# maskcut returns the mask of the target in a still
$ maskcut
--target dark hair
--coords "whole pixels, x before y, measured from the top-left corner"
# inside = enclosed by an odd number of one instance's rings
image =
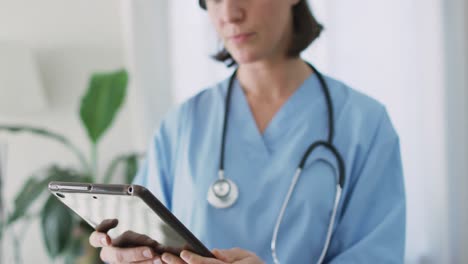
[[[320,34],[323,29],[323,27],[316,19],[313,15],[308,5],[306,0],[301,0],[292,8],[293,16],[293,35],[287,55],[291,57],[298,57],[302,51],[306,49],[314,40],[318,38]],[[215,60],[223,62],[229,67],[237,64],[229,52],[224,48],[213,56]]]

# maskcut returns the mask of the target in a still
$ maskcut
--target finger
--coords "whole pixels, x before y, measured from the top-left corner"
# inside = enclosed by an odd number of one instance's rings
[[[156,256],[150,248],[146,247],[126,248],[108,247],[104,247],[101,251],[100,256],[103,261],[112,263],[116,262],[117,263],[124,263],[140,261],[149,260],[155,258]]]
[[[187,263],[180,258],[172,254],[168,253],[164,253],[162,256],[162,259],[165,263],[170,264],[185,264]]]
[[[118,219],[105,219],[107,220],[103,220],[99,225],[95,227],[95,230],[99,232],[106,233],[111,229],[116,227],[118,224]]]
[[[189,264],[224,264],[225,262],[212,258],[203,257],[201,256],[186,250],[185,250],[181,252],[181,259]]]
[[[223,250],[217,250],[219,254],[225,257],[226,261],[227,262],[231,262],[243,259],[248,257],[252,255],[253,253],[250,252],[239,248],[231,248],[233,249]]]
[[[148,236],[136,233],[132,231],[127,231],[112,240],[112,245],[116,247],[126,248],[131,247],[135,247],[144,246],[156,249],[159,247],[159,243]]]
[[[163,263],[160,257],[161,256],[158,256],[152,259],[148,260],[133,262],[131,263],[133,264],[165,264],[167,263]]]
[[[90,234],[89,241],[90,245],[96,248],[110,246],[111,244],[111,240],[109,236],[107,234],[94,231],[91,235]]]

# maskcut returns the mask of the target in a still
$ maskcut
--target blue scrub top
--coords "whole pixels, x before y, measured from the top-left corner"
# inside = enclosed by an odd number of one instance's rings
[[[225,175],[239,186],[239,200],[229,209],[215,209],[206,201],[208,189],[218,176],[225,99],[228,83],[228,79],[201,92],[168,114],[151,140],[146,160],[134,183],[146,186],[209,248],[227,248],[238,247],[254,252],[267,263],[272,263],[270,244],[276,220],[294,174],[303,154],[311,143],[317,140],[326,140],[328,134],[327,107],[317,76],[312,74],[294,93],[276,114],[262,135],[258,130],[244,93],[238,82],[234,84],[228,124],[225,153]],[[343,194],[339,204],[332,240],[325,259],[325,263],[403,263],[405,240],[405,198],[399,139],[383,106],[376,101],[325,75],[330,90],[335,112],[335,145],[345,161],[346,173]],[[316,263],[324,244],[327,229],[334,202],[336,182],[336,162],[331,153],[324,148],[319,148],[310,155],[287,208],[278,234],[277,247],[278,257],[281,263]],[[330,161],[335,168],[331,167],[320,159]]]

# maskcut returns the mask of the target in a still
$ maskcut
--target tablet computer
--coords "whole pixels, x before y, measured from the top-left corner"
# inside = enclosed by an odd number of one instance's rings
[[[144,241],[151,239],[154,251],[159,254],[167,252],[179,255],[182,250],[186,249],[205,257],[214,257],[210,251],[146,188],[138,185],[99,184],[68,182],[49,182],[49,191],[63,203],[77,214],[95,229],[102,223],[111,219],[118,219],[118,225],[106,233],[114,240],[118,240],[129,233],[141,235]],[[126,245],[128,246],[143,246],[141,245]]]

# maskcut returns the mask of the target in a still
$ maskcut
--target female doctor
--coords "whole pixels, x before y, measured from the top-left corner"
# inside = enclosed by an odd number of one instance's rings
[[[217,259],[209,259],[184,250],[179,256],[165,253],[160,257],[147,247],[123,248],[111,247],[110,238],[104,233],[96,232],[90,236],[91,245],[102,248],[101,259],[110,263],[202,263],[211,264],[234,263],[403,263],[405,241],[405,198],[398,137],[384,108],[381,104],[338,81],[322,74],[298,56],[320,33],[322,28],[312,15],[305,0],[204,0],[200,0],[201,7],[207,10],[210,18],[224,44],[224,49],[214,57],[237,68],[233,76],[191,98],[166,117],[150,144],[146,161],[136,178],[136,183],[146,186],[209,248],[224,248],[224,250],[212,250]]]

